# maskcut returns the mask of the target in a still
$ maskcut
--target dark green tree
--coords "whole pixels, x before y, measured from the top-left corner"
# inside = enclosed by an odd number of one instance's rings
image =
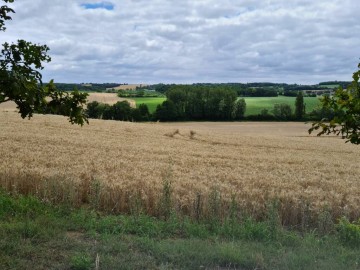
[[[174,121],[178,120],[178,116],[177,107],[174,103],[174,102],[170,100],[167,100],[162,103],[163,104],[158,105],[154,114],[154,116],[155,120],[166,121]]]
[[[112,106],[108,104],[101,104],[102,110],[102,119],[105,120],[112,120],[114,117],[114,111]]]
[[[141,121],[148,121],[150,118],[150,113],[147,105],[145,104],[140,104],[138,108],[141,116]]]
[[[244,98],[241,98],[236,101],[234,105],[233,116],[232,114],[233,119],[237,120],[242,119],[243,119],[245,114],[246,108],[246,103]]]
[[[112,106],[113,110],[113,119],[116,120],[127,121],[131,120],[131,107],[128,101],[119,101]]]
[[[303,93],[304,92],[300,91],[297,94],[295,104],[295,118],[298,120],[304,119],[303,118],[305,114],[305,107]]]
[[[281,104],[274,104],[273,111],[274,117],[280,120],[288,120],[291,118],[292,112],[290,105],[283,103]]]
[[[101,110],[100,103],[96,101],[92,101],[94,102],[89,102],[87,105],[86,113],[88,118],[101,118],[102,114]]]
[[[185,110],[188,118],[197,120],[204,119],[205,117],[205,111],[206,95],[207,91],[202,87],[200,86],[196,86],[198,87],[194,87],[188,93],[187,101]]]
[[[186,113],[185,109],[186,107],[187,99],[187,95],[188,89],[184,88],[180,86],[176,86],[166,92],[166,95],[167,99],[172,101],[176,107],[177,114],[179,118],[184,118]]]
[[[310,120],[315,121],[319,121],[323,119],[327,119],[332,120],[335,116],[334,112],[333,110],[329,108],[319,107],[320,108],[316,108],[311,111],[308,116]]]
[[[222,89],[221,93],[223,97],[223,98],[219,104],[220,118],[226,120],[230,120],[232,117],[234,109],[234,105],[237,99],[237,95],[235,91],[228,89],[224,88],[226,89]]]
[[[86,102],[87,94],[76,91],[72,93],[58,91],[52,81],[45,87],[43,87],[42,80],[42,76],[40,72],[43,68],[43,63],[50,62],[51,58],[47,54],[49,48],[45,45],[36,45],[24,40],[18,40],[17,43],[4,43],[0,55],[0,103],[11,101],[15,102],[22,118],[31,117],[37,112],[44,113],[51,112],[68,116],[70,122],[82,125],[87,122],[87,118],[83,108]],[[15,13],[14,10],[7,5],[0,6],[0,31],[6,31],[4,25],[7,20],[11,20],[10,13]],[[0,0],[6,3],[11,3],[15,0]]]
[[[316,130],[320,130],[317,136],[333,134],[340,135],[348,142],[355,144],[360,144],[360,88],[359,84],[360,72],[360,63],[357,71],[352,74],[353,82],[345,89],[339,87],[333,96],[324,96],[321,101],[322,107],[326,110],[330,110],[334,112],[334,117],[330,119],[325,118],[319,121],[313,123],[311,128],[309,130],[309,134]]]
[[[142,116],[140,110],[137,108],[132,108],[131,111],[130,115],[132,123],[133,122],[138,122],[142,121]]]

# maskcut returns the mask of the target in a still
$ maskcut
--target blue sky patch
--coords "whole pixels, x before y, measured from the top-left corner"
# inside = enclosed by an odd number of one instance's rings
[[[115,5],[109,2],[100,2],[96,3],[85,3],[80,5],[86,9],[100,9],[113,10]]]

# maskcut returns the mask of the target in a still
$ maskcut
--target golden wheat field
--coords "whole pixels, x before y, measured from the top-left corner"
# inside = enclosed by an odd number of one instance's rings
[[[87,99],[88,102],[99,101],[97,102],[106,103],[112,105],[119,101],[123,101],[125,100],[129,102],[131,107],[136,107],[136,103],[135,101],[131,99],[127,99],[118,97],[116,93],[89,93]],[[16,111],[16,105],[14,102],[8,101],[10,102],[0,103],[0,111]]]
[[[34,194],[46,201],[60,202],[67,201],[75,205],[93,203],[101,210],[117,213],[130,212],[136,201],[147,214],[156,215],[163,195],[164,183],[170,183],[171,195],[171,205],[177,212],[191,216],[208,213],[211,202],[218,201],[221,213],[226,214],[231,204],[236,203],[238,211],[260,218],[265,214],[268,203],[276,199],[279,204],[279,213],[284,224],[299,224],[306,214],[313,219],[325,210],[335,219],[343,215],[353,219],[360,217],[360,147],[348,144],[336,137],[317,137],[306,134],[309,126],[302,123],[138,123],[96,120],[91,120],[89,125],[81,127],[72,125],[63,116],[49,115],[36,115],[30,120],[24,120],[15,112],[0,112],[0,184],[9,191]]]
[[[131,99],[127,99],[118,97],[116,93],[89,93],[88,98],[87,97],[88,102],[97,101],[102,103],[106,103],[112,105],[119,101],[128,101],[132,107],[136,107],[136,105],[135,101]]]
[[[125,85],[120,85],[116,87],[115,87],[112,89],[119,90],[136,90],[137,87],[143,87],[148,85],[146,84],[127,84]]]

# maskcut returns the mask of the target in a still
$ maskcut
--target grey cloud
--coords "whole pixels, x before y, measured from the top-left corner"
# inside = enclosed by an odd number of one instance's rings
[[[214,81],[218,82],[237,81],[249,82],[261,80],[282,82],[311,83],[332,79],[349,80],[359,60],[360,37],[356,34],[360,29],[357,12],[360,6],[357,0],[312,1],[308,0],[296,0],[292,1],[278,0],[255,1],[213,0],[184,1],[146,0],[111,1],[115,4],[114,10],[97,9],[87,10],[80,6],[85,1],[75,0],[16,0],[13,6],[17,13],[8,25],[8,31],[1,33],[1,40],[12,41],[21,38],[37,43],[50,45],[52,62],[47,65],[43,72],[44,80],[53,78],[57,81],[68,82],[141,82],[145,83],[168,82],[199,82]]]

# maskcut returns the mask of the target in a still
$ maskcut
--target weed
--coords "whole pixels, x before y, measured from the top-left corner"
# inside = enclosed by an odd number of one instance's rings
[[[360,247],[360,219],[356,222],[351,223],[344,217],[339,220],[339,222],[336,227],[338,231],[340,240],[345,244],[356,247]]]
[[[163,191],[161,200],[160,204],[161,204],[161,214],[165,219],[169,218],[170,215],[172,210],[172,206],[171,193],[172,193],[171,184],[170,180],[165,180],[163,184]]]
[[[101,199],[101,184],[99,180],[93,179],[91,182],[90,189],[89,202],[92,208],[97,210],[100,209],[101,203],[100,205]]]
[[[171,179],[171,170],[169,169],[163,179],[163,187],[161,196],[159,204],[159,216],[165,219],[166,220],[169,218],[172,211],[172,201],[171,196],[172,192]]]
[[[335,228],[335,226],[330,211],[326,208],[325,207],[323,211],[319,213],[319,215],[317,219],[318,224],[317,228],[320,235],[325,235],[333,232]]]
[[[229,212],[229,218],[233,223],[237,223],[240,219],[239,210],[239,206],[237,201],[236,198],[235,194],[232,194],[231,198],[231,202]]]
[[[221,214],[221,194],[217,187],[213,187],[209,195],[208,202],[208,220],[210,227],[210,229],[216,231],[222,219]]]
[[[3,210],[0,225],[0,269],[144,269],[311,269],[359,269],[360,221],[351,223],[345,218],[341,219],[334,234],[328,234],[322,237],[318,234],[305,232],[303,237],[297,231],[288,231],[278,225],[278,201],[269,201],[267,219],[261,223],[249,217],[237,222],[238,204],[234,198],[225,221],[218,215],[215,229],[210,226],[207,219],[197,221],[188,217],[180,217],[171,212],[167,220],[159,219],[142,214],[126,216],[106,215],[89,207],[73,208],[71,212],[58,210],[62,205],[55,207],[29,196],[20,196],[13,197],[0,193],[0,202],[7,206]],[[213,189],[213,205],[218,205],[221,197],[218,191]],[[29,216],[25,209],[32,206],[36,209]],[[15,208],[16,214],[12,214]]]
[[[135,217],[139,216],[143,214],[144,214],[143,202],[141,196],[140,192],[139,192],[134,195],[130,195],[129,198],[129,206],[131,215]]]
[[[98,253],[96,255],[95,266],[95,270],[99,270],[100,268],[100,257]]]
[[[71,269],[74,270],[88,270],[92,268],[92,263],[91,258],[89,255],[80,253],[73,256],[72,255],[71,262]]]
[[[277,239],[281,225],[279,213],[279,204],[280,206],[279,200],[277,200],[275,199],[270,202],[267,207],[268,215],[267,223],[268,225],[270,236],[273,239]]]
[[[310,224],[310,204],[307,200],[306,202],[303,201],[301,205],[301,224],[300,222],[301,230],[302,232],[306,232],[309,230]]]
[[[195,198],[194,204],[194,208],[195,220],[199,222],[202,214],[202,207],[203,209],[202,205],[203,201],[202,202],[202,197],[201,193],[197,192]]]
[[[257,222],[251,218],[248,218],[244,220],[243,226],[242,237],[249,240],[267,240],[271,237],[271,233],[269,230],[268,224],[267,224],[263,222]]]

